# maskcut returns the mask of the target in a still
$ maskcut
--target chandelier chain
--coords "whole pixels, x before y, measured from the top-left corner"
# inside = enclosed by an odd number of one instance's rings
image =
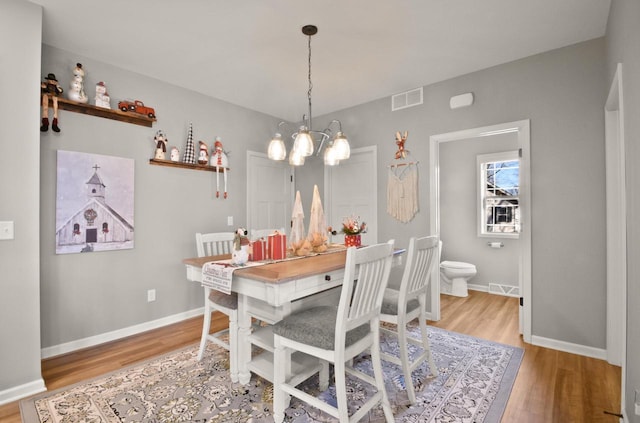
[[[308,100],[309,112],[308,121],[310,131],[311,129],[311,117],[312,99],[311,101],[312,95],[312,90],[313,86],[312,82],[311,65],[311,41],[312,35],[308,35],[308,84],[309,82],[308,91]]]

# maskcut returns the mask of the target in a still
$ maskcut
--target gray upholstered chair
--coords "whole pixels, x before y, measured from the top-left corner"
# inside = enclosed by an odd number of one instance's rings
[[[204,291],[205,308],[202,334],[198,356],[198,360],[202,360],[207,340],[229,350],[230,371],[231,381],[238,382],[238,369],[237,360],[238,342],[237,338],[238,326],[238,300],[236,292],[229,295],[203,285]],[[212,256],[232,253],[233,249],[234,233],[229,231],[224,233],[196,233],[196,244],[198,257]],[[214,310],[226,314],[229,318],[229,328],[210,335],[211,314]],[[227,332],[229,342],[225,342],[220,336]]]
[[[431,351],[427,335],[426,318],[426,296],[434,263],[438,261],[439,249],[438,238],[434,236],[420,238],[412,237],[409,243],[404,271],[399,281],[389,281],[382,303],[380,321],[395,325],[396,331],[390,325],[382,325],[381,332],[398,337],[399,357],[383,352],[381,354],[382,359],[399,365],[403,371],[408,398],[413,405],[416,401],[412,377],[412,372],[423,362],[427,359],[432,375],[437,376],[438,372]],[[418,317],[421,339],[410,337],[407,332],[407,324]],[[419,346],[423,351],[411,361],[408,349],[408,342]]]
[[[322,410],[343,422],[358,421],[377,404],[381,402],[387,422],[393,422],[393,416],[385,390],[380,357],[379,334],[379,316],[382,299],[389,275],[394,245],[385,243],[357,249],[353,246],[347,250],[345,272],[338,306],[317,306],[294,313],[274,325],[274,420],[279,423],[283,421],[290,394]],[[320,372],[320,389],[326,389],[328,382],[328,363],[334,364],[337,408],[296,388],[300,381],[292,372],[291,355],[297,351],[318,358],[322,364]],[[378,391],[349,418],[346,391],[346,372],[375,386]],[[367,375],[347,365],[355,356],[370,349],[375,378]]]

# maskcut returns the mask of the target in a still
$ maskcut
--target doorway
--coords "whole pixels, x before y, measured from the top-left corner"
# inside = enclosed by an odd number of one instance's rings
[[[530,181],[530,125],[529,120],[518,121],[458,131],[436,135],[430,137],[430,162],[429,166],[430,184],[430,233],[440,235],[440,145],[442,143],[509,133],[514,133],[517,138],[517,145],[520,156],[520,228],[518,286],[520,294],[519,323],[521,333],[525,342],[531,342],[531,227],[530,212],[531,208]],[[440,320],[440,285],[439,270],[436,266],[431,277],[431,320]]]

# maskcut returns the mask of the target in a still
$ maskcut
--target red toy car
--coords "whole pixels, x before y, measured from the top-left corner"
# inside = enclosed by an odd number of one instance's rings
[[[118,107],[121,111],[125,112],[129,111],[145,115],[151,118],[155,118],[155,111],[153,108],[145,106],[143,102],[138,100],[130,101],[125,100],[118,103]]]

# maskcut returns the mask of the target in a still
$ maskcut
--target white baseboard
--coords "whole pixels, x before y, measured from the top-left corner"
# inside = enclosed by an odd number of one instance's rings
[[[204,307],[200,307],[186,312],[176,314],[159,319],[101,334],[41,349],[41,358],[44,359],[89,347],[112,341],[175,323],[200,315],[204,314]]]
[[[552,349],[598,359],[606,360],[607,356],[605,349],[591,347],[543,337],[532,335],[531,342],[534,345]]]
[[[467,286],[468,289],[476,291],[487,292],[489,291],[488,286],[484,285],[480,285],[468,283]]]
[[[22,385],[16,386],[6,390],[0,392],[0,406],[12,402],[17,401],[23,398],[43,392],[47,390],[43,379],[41,378],[36,380]]]

